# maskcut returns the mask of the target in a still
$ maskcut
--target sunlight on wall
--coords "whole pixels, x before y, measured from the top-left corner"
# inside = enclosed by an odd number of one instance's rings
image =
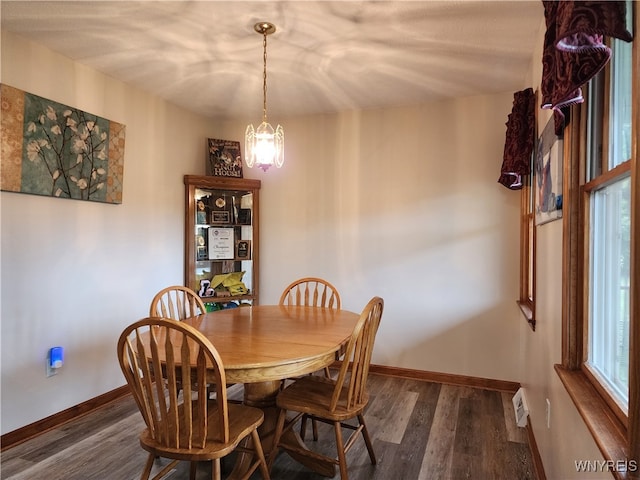
[[[374,363],[503,379],[516,379],[519,338],[516,307],[518,268],[518,234],[519,194],[502,189],[496,182],[504,140],[504,120],[511,106],[512,94],[507,94],[431,104],[419,107],[376,110],[297,118],[287,123],[287,166],[279,172],[262,176],[261,206],[261,303],[276,302],[283,288],[294,278],[311,275],[325,277],[337,286],[343,299],[343,308],[359,311],[373,294],[385,298],[385,310],[374,354]],[[241,131],[242,123],[224,125],[225,135],[232,136]]]

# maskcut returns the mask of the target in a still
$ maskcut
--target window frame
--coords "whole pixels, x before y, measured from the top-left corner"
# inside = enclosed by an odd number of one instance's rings
[[[636,471],[630,471],[614,468],[611,472],[614,478],[622,480],[640,478],[640,303],[634,300],[640,299],[640,170],[638,138],[640,130],[640,52],[637,29],[640,24],[640,10],[635,2],[631,2],[635,36],[632,49],[632,141],[630,162],[624,166],[614,168],[598,180],[585,184],[586,172],[586,157],[584,146],[586,142],[586,118],[581,113],[581,105],[573,106],[571,114],[572,121],[565,131],[565,159],[563,171],[564,176],[563,255],[562,287],[563,293],[562,318],[562,364],[555,365],[555,369],[594,438],[605,459],[617,465],[629,465],[630,460],[636,462]],[[596,375],[585,365],[586,357],[587,330],[586,317],[588,299],[584,281],[588,273],[588,249],[584,233],[589,221],[582,216],[589,211],[582,202],[588,201],[588,189],[604,183],[623,170],[630,170],[631,182],[631,259],[630,264],[629,403],[627,416],[599,383]]]
[[[583,200],[582,212],[584,212],[583,218],[585,218],[585,230],[583,251],[585,251],[583,277],[580,282],[585,284],[584,289],[585,290],[583,311],[588,312],[588,297],[586,284],[589,280],[588,275],[590,258],[587,252],[589,247],[587,231],[587,219],[590,214],[590,194],[600,188],[609,185],[613,182],[619,180],[630,172],[630,162],[626,162],[600,175],[595,179],[585,183],[581,188]],[[583,340],[582,353],[580,361],[580,368],[607,405],[610,410],[627,429],[628,427],[628,413],[615,399],[602,384],[606,383],[600,379],[600,374],[593,368],[587,364],[588,356],[588,322],[587,315],[584,315],[582,320]]]
[[[533,178],[533,151],[532,153],[530,173],[522,179],[523,185],[521,190],[520,209],[520,265],[519,298],[517,303],[524,316],[532,330],[535,331],[536,324],[535,315],[536,256],[536,236],[535,213],[532,182]]]

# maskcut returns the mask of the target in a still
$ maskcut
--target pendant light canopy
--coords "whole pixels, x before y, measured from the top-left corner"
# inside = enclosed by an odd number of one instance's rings
[[[284,134],[283,127],[279,125],[274,129],[267,121],[267,36],[275,32],[276,28],[273,24],[266,22],[260,22],[254,25],[255,32],[263,35],[263,113],[262,122],[255,130],[252,124],[247,126],[245,134],[245,153],[247,166],[251,169],[254,165],[266,172],[270,166],[274,165],[279,168],[284,164]]]

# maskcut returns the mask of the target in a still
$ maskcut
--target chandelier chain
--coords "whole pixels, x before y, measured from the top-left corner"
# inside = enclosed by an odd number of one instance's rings
[[[264,66],[263,73],[263,122],[267,122],[267,34],[266,29],[263,34],[263,62]]]
[[[282,167],[284,160],[284,130],[280,124],[275,129],[267,122],[267,36],[277,31],[275,25],[268,22],[259,22],[254,25],[254,30],[263,36],[263,113],[262,122],[255,130],[254,125],[249,124],[245,131],[245,141],[246,163],[249,168],[256,166],[266,172],[269,167],[274,165],[278,168]]]

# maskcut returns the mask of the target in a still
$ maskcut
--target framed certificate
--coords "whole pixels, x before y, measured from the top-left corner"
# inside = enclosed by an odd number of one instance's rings
[[[235,255],[234,228],[220,228],[212,227],[208,229],[208,234],[209,260],[233,260]]]

